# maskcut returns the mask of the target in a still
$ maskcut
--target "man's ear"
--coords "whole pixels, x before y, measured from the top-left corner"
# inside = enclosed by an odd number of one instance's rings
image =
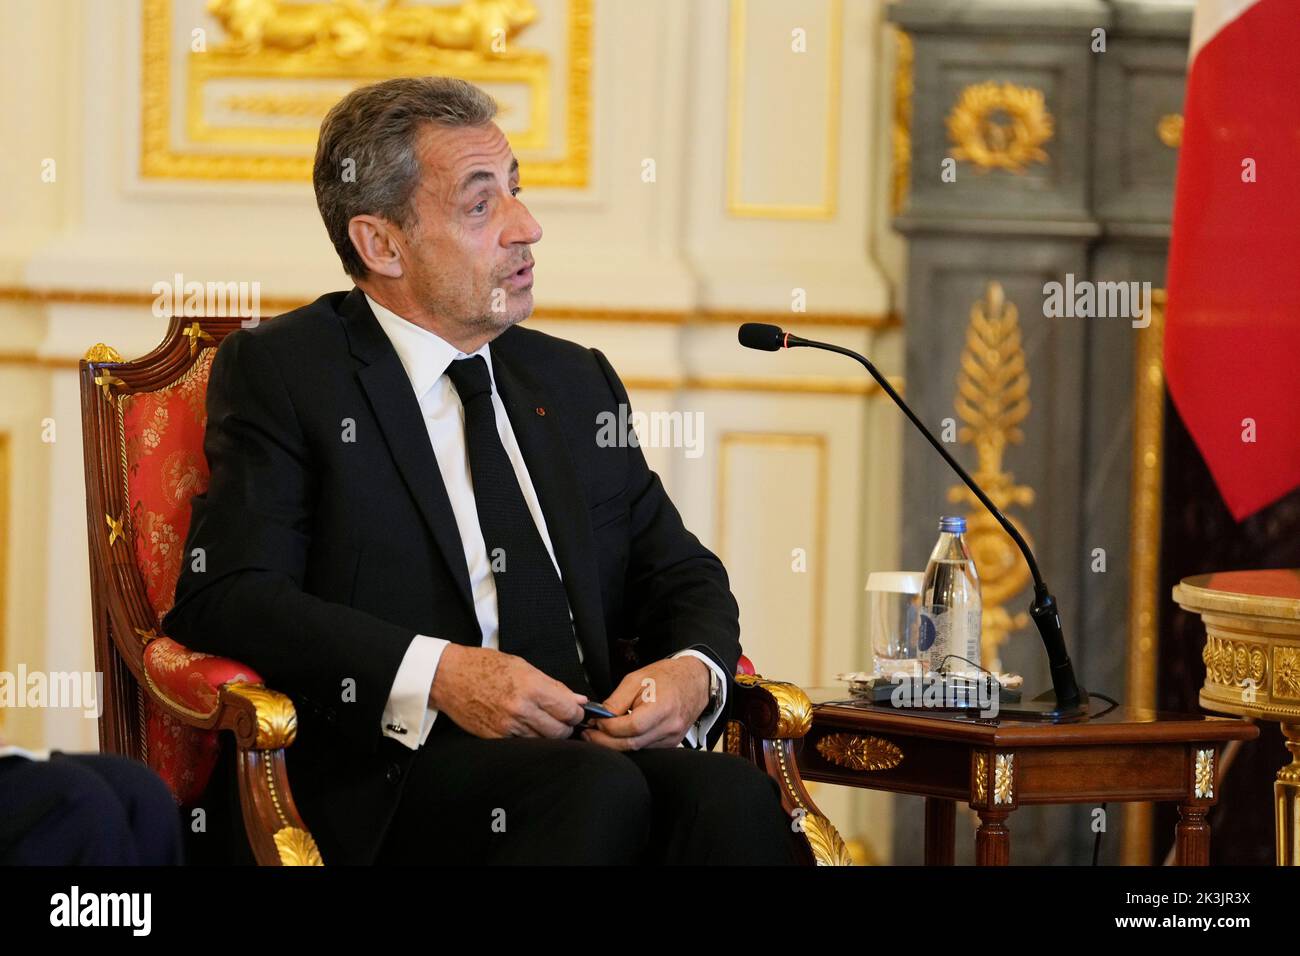
[[[348,231],[350,241],[369,271],[391,278],[400,278],[403,274],[401,237],[394,225],[385,219],[369,215],[358,215],[349,220]]]

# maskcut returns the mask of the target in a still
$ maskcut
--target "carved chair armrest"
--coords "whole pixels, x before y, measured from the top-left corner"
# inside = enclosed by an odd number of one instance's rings
[[[289,784],[283,749],[293,744],[297,729],[296,711],[289,696],[265,687],[256,671],[231,659],[190,651],[165,636],[152,639],[144,651],[144,673],[149,695],[174,718],[194,728],[231,731],[238,749],[237,766],[242,817],[254,856],[260,865],[323,865],[320,853],[296,807]]]
[[[791,683],[767,680],[753,673],[736,673],[735,699],[726,733],[726,750],[753,762],[778,782],[783,807],[792,819],[792,824],[805,838],[800,845],[807,853],[807,862],[819,865],[853,865],[845,843],[830,821],[820,812],[801,779],[796,759],[797,750],[812,724],[812,704],[805,691]]]

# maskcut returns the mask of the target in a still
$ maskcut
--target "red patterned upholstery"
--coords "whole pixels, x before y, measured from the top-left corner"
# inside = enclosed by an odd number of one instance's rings
[[[195,364],[177,381],[159,390],[125,396],[122,400],[126,477],[135,558],[146,585],[149,600],[160,619],[171,609],[181,566],[183,548],[190,518],[190,497],[207,489],[209,474],[202,446],[206,422],[205,391],[215,349],[204,349]]]
[[[149,600],[159,620],[171,609],[190,519],[190,498],[207,489],[209,474],[202,441],[206,424],[205,393],[215,349],[204,349],[193,366],[176,382],[154,391],[131,394],[121,399],[125,441],[125,480],[130,506],[130,539]],[[144,653],[145,673],[152,690],[178,707],[206,717],[216,711],[220,685],[231,682],[261,683],[258,673],[232,660],[189,651],[169,638],[159,637],[151,641]],[[195,803],[206,787],[218,753],[217,731],[191,728],[174,719],[150,696],[147,705],[146,739],[148,764],[165,779],[180,805]]]

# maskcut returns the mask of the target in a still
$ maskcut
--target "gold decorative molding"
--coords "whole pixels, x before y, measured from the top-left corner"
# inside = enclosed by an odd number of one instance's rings
[[[540,305],[534,308],[531,318],[546,321],[580,321],[646,324],[690,325],[697,324],[741,324],[745,322],[765,322],[785,325],[796,317],[801,326],[830,326],[884,331],[901,327],[903,319],[896,313],[861,314],[841,313],[800,313],[794,316],[788,311],[717,309],[668,310],[634,309],[616,306],[602,307],[554,305]],[[0,302],[20,302],[42,304],[71,304],[110,307],[151,307],[158,297],[151,292],[101,289],[44,288],[0,285]],[[259,300],[262,311],[273,316],[310,304],[312,297],[278,296],[262,295]]]
[[[749,675],[739,674],[734,677],[737,684],[760,687],[775,699],[778,709],[778,724],[774,737],[768,739],[783,739],[800,738],[806,735],[811,726],[813,706],[810,699],[803,689],[792,683],[767,680],[758,675]]]
[[[114,399],[113,388],[125,385],[123,380],[107,372],[102,372],[94,377],[94,383],[99,386],[106,401],[112,403]]]
[[[827,20],[830,33],[828,38],[827,119],[824,141],[824,198],[818,204],[753,203],[741,198],[741,176],[744,148],[745,18],[746,0],[730,0],[727,103],[728,125],[725,171],[726,213],[732,217],[789,220],[825,220],[833,218],[836,211],[839,168],[839,134],[841,103],[841,53],[843,24],[841,0],[828,0]]]
[[[853,770],[870,772],[893,769],[902,763],[903,755],[902,749],[892,742],[876,736],[863,736],[845,733],[833,733],[816,740],[816,749],[828,762]]]
[[[1156,133],[1161,142],[1167,147],[1176,149],[1181,146],[1184,124],[1184,118],[1182,114],[1164,114],[1157,123]]]
[[[960,359],[955,410],[964,424],[957,430],[958,441],[976,446],[977,464],[973,477],[1003,513],[1015,506],[1030,507],[1035,499],[1033,488],[1015,483],[1014,475],[1002,465],[1007,445],[1024,443],[1020,426],[1030,413],[1030,381],[1015,305],[1007,300],[1000,282],[989,281],[983,298],[972,305],[965,343]],[[1012,633],[1029,625],[1029,616],[1026,612],[1009,613],[1003,605],[1030,584],[1030,575],[1016,544],[965,484],[955,484],[948,489],[948,501],[967,504],[967,541],[979,572],[982,599],[981,650],[983,666],[995,671],[1001,670],[1000,649]],[[1032,539],[1019,520],[1009,513],[1008,518],[1032,546]]]
[[[92,363],[122,363],[122,358],[116,349],[101,342],[89,347],[84,356],[85,360]]]
[[[1292,761],[1279,770],[1274,786],[1276,859],[1279,866],[1300,866],[1300,586],[1300,568],[1197,575],[1182,580],[1172,591],[1178,606],[1201,617],[1208,634],[1202,656],[1207,672],[1198,701],[1205,710],[1279,722]],[[1214,798],[1213,750],[1197,752],[1194,781],[1197,798]]]
[[[289,746],[296,737],[297,724],[296,713],[291,700],[287,695],[269,689],[262,685],[241,683],[228,685],[224,688],[228,694],[245,699],[253,706],[257,720],[256,750],[280,749]]]
[[[771,751],[776,759],[780,785],[797,811],[803,813],[799,819],[800,829],[808,843],[817,865],[853,865],[852,858],[845,843],[833,824],[811,804],[811,797],[805,802],[803,781],[797,781],[797,766],[787,744],[781,739],[790,736],[803,737],[811,725],[811,704],[800,688],[764,681],[759,675],[736,675],[737,682],[749,685],[762,685],[771,693],[776,686],[793,687],[804,700],[798,706],[807,705],[807,726],[802,725],[802,716],[787,717],[786,704],[779,696],[777,701],[781,707],[781,717],[776,744]],[[787,735],[788,730],[797,731]]]
[[[630,390],[637,389],[666,391],[685,390],[763,392],[794,394],[814,394],[865,397],[875,398],[884,395],[883,391],[874,380],[842,379],[829,379],[815,376],[787,377],[768,379],[744,376],[700,376],[696,375],[656,377],[630,375],[623,378],[624,385]],[[902,379],[889,377],[890,384],[901,393],[904,389]]]
[[[110,550],[117,540],[122,540],[125,536],[121,518],[116,518],[106,513],[105,518],[109,529],[108,542]]]
[[[1214,799],[1214,751],[1210,749],[1197,749],[1195,758],[1194,791],[1196,799]]]
[[[1129,512],[1129,593],[1126,683],[1133,706],[1143,709],[1155,709],[1159,611],[1161,598],[1159,594],[1164,416],[1165,395],[1162,351],[1166,290],[1154,289],[1151,294],[1149,324],[1136,330],[1133,407],[1132,467]],[[1124,865],[1149,865],[1153,820],[1152,806],[1148,803],[1125,803],[1121,856]]]
[[[194,321],[182,330],[181,334],[189,340],[189,349],[191,357],[195,355],[199,347],[200,339],[209,342],[214,341],[213,336],[202,329],[199,321]]]
[[[1300,647],[1290,646],[1273,647],[1273,684],[1270,692],[1275,700],[1300,702]]]
[[[1202,661],[1206,666],[1206,681],[1228,688],[1243,688],[1249,680],[1257,687],[1263,686],[1268,673],[1268,650],[1266,646],[1257,642],[1239,641],[1215,635],[1208,635],[1202,651]]]
[[[808,814],[802,818],[803,830],[818,866],[850,866],[854,865],[851,853],[838,831],[827,818],[819,814]]]
[[[526,90],[529,128],[507,134],[520,157],[522,177],[531,186],[587,187],[589,179],[591,116],[592,0],[567,0],[563,107],[564,153],[558,159],[545,155],[551,125],[553,68],[548,53],[509,42],[539,18],[533,0],[468,0],[451,6],[391,0],[382,4],[342,0],[301,4],[275,0],[254,4],[236,0],[209,0],[208,9],[219,25],[204,51],[173,55],[173,0],[142,0],[141,174],[148,178],[310,181],[315,126],[282,122],[285,117],[308,117],[325,104],[332,90],[335,101],[355,85],[397,76],[449,74],[480,84],[509,84]],[[239,91],[221,102],[248,113],[281,118],[280,124],[216,125],[208,120],[209,89],[231,81]],[[184,146],[173,142],[173,71],[182,70]],[[278,80],[275,89],[252,93],[247,85]],[[302,92],[285,90],[285,83],[306,84]]]
[[[294,827],[283,827],[275,833],[273,837],[282,866],[323,866],[323,861],[313,837],[307,831]]]
[[[730,499],[731,454],[734,448],[744,445],[791,450],[812,450],[816,457],[816,478],[812,505],[815,516],[811,546],[808,556],[811,612],[809,648],[811,656],[810,673],[818,676],[822,671],[824,569],[826,562],[826,533],[830,495],[829,448],[826,434],[775,432],[740,432],[726,431],[719,436],[717,491],[714,498],[717,551],[725,566],[731,566],[726,554],[727,542],[726,504]]]
[[[997,753],[993,755],[993,778],[991,792],[989,786],[989,757],[983,750],[974,754],[973,786],[974,792],[973,807],[984,808],[988,806],[988,799],[991,793],[994,806],[1014,804],[1014,753]]]
[[[993,796],[995,805],[1011,804],[1014,800],[1014,754],[1008,754],[998,753],[995,759]]]
[[[740,755],[740,738],[742,727],[739,721],[733,720],[729,720],[726,725],[724,736],[724,742],[723,746],[724,752],[735,755]]]
[[[955,147],[951,154],[952,158],[971,162],[981,173],[996,168],[1022,175],[1029,163],[1048,163],[1048,155],[1042,146],[1053,138],[1053,118],[1046,108],[1044,94],[1039,90],[1006,82],[987,81],[965,87],[949,114],[946,123],[949,138]],[[998,115],[1007,117],[1008,123],[997,122]]]
[[[900,28],[894,27],[892,31],[896,46],[896,59],[894,75],[892,143],[893,158],[891,203],[892,213],[896,216],[902,212],[910,186],[911,157],[912,100],[914,89],[914,45],[911,36]]]

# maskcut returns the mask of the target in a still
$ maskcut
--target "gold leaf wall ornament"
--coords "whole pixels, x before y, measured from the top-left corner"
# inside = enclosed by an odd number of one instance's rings
[[[536,21],[539,14],[531,0],[468,0],[451,6],[403,5],[401,0],[387,0],[381,3],[363,0],[302,4],[271,0],[208,0],[207,10],[223,27],[227,37],[216,51],[246,55],[269,50],[331,59],[361,57],[403,58],[423,50],[465,50],[483,57],[501,57],[510,47],[510,40]]]
[[[946,121],[949,138],[956,148],[951,153],[952,158],[972,162],[981,173],[995,168],[1022,175],[1029,163],[1047,163],[1048,155],[1042,147],[1054,135],[1054,120],[1046,108],[1044,95],[1041,91],[1007,82],[989,81],[964,88]]]
[[[1021,444],[1025,438],[1020,427],[1030,412],[1030,381],[1015,305],[1007,301],[1001,284],[990,280],[983,298],[972,305],[957,378],[956,412],[964,424],[957,432],[958,441],[976,446],[977,466],[972,476],[1004,515],[1014,506],[1031,507],[1035,498],[1033,488],[1015,483],[1014,475],[1003,467],[1003,455],[1008,444]],[[968,505],[966,538],[980,578],[982,605],[982,665],[988,669],[1000,672],[999,650],[1011,633],[1030,624],[1027,612],[1009,613],[1003,605],[1030,584],[1031,576],[1014,541],[964,483],[950,486],[947,500]],[[1031,537],[1014,516],[1007,516],[1032,547]]]
[[[140,175],[147,178],[310,182],[320,118],[331,105],[356,86],[400,76],[453,75],[482,86],[500,102],[498,120],[520,160],[523,179],[530,186],[582,188],[588,186],[591,146],[592,0],[469,0],[456,4],[400,0],[208,0],[207,46],[195,50],[188,25],[203,8],[203,0],[142,0],[141,130]],[[530,30],[549,10],[558,30],[545,34],[546,49],[530,45]]]
[[[1184,126],[1184,118],[1182,114],[1164,114],[1158,121],[1156,131],[1158,137],[1163,144],[1169,148],[1176,149],[1181,146]]]
[[[911,36],[899,28],[894,28],[897,56],[894,75],[892,199],[892,213],[899,216],[903,208],[910,185],[912,105],[914,86],[914,48]]]

